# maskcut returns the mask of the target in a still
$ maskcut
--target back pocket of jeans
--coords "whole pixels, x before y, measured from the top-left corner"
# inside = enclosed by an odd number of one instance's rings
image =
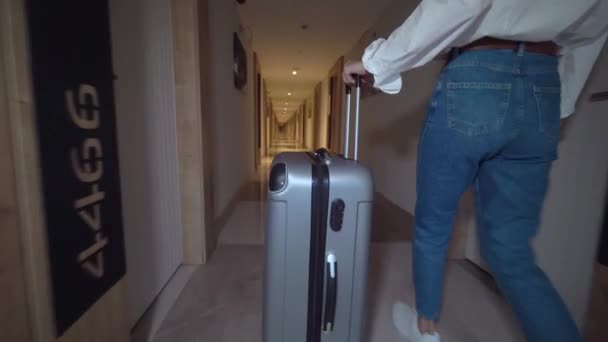
[[[534,86],[533,90],[537,106],[538,118],[538,126],[539,132],[549,138],[551,142],[557,141],[559,137],[561,109],[561,89],[558,87],[544,87]]]
[[[511,83],[471,82],[451,82],[447,84],[447,95],[448,103],[447,120],[448,127],[458,132],[468,136],[473,136],[486,135],[498,131],[502,126],[509,107],[511,95]]]

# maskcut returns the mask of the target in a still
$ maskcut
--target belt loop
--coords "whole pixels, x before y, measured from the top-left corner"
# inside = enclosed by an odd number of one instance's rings
[[[520,57],[523,57],[526,49],[526,44],[523,42],[519,42],[518,45],[517,55]]]
[[[447,63],[449,63],[455,59],[457,58],[460,53],[460,48],[454,47],[452,48],[451,48],[448,54],[448,59]]]
[[[454,59],[459,56],[460,52],[461,52],[459,47],[456,47],[452,48],[450,55],[451,53],[451,59]]]

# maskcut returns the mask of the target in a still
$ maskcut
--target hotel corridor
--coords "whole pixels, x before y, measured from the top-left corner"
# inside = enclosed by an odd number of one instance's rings
[[[386,38],[414,12],[421,0],[127,0],[9,0],[0,2],[0,328],[1,342],[262,342],[263,296],[268,180],[271,163],[279,153],[324,150],[341,153],[348,135],[352,153],[355,130],[359,139],[358,162],[370,169],[374,185],[366,313],[366,342],[403,342],[392,321],[393,304],[400,301],[413,305],[412,245],[418,188],[418,146],[437,81],[447,65],[444,56],[401,74],[403,90],[391,96],[363,81],[359,127],[346,118],[347,94],[341,74],[350,61],[360,61],[372,42]],[[533,242],[538,264],[547,272],[589,342],[608,342],[608,114],[608,48],[604,48],[580,97],[576,115],[562,121],[558,160],[553,164],[539,231]],[[439,327],[442,342],[524,342],[521,329],[487,269],[480,252],[473,195],[470,188],[461,199],[448,252],[444,301]],[[327,286],[309,291],[331,293],[325,298],[285,293],[302,300],[295,314],[325,304],[324,317],[345,316],[347,299],[359,303],[357,294],[337,296],[337,277],[327,276]],[[338,241],[359,252],[361,239],[340,235],[344,205],[352,196],[332,191],[339,215],[329,217],[329,243]],[[321,283],[323,256],[306,234],[300,255],[289,259],[309,262],[310,283]],[[342,270],[348,270],[341,254],[319,234],[329,265],[324,271],[331,273],[339,255]],[[357,220],[368,217],[371,189],[365,199],[366,209],[357,212]],[[321,218],[304,228],[324,232]],[[309,215],[317,220],[319,211],[314,198]],[[367,230],[343,230],[355,237]],[[297,285],[306,284],[293,276],[285,277]],[[313,187],[312,193],[325,200],[324,193]],[[355,285],[353,293],[361,293],[363,286]],[[352,279],[365,279],[357,271]],[[300,237],[289,240],[297,247]],[[352,258],[358,266],[364,258]]]

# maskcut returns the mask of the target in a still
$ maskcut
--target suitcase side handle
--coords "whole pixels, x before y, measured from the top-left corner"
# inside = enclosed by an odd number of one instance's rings
[[[325,310],[324,321],[323,326],[326,333],[332,332],[335,325],[335,313],[336,309],[338,284],[337,261],[335,254],[331,253],[327,256],[327,264],[326,289]]]
[[[354,75],[355,81],[356,92],[355,109],[355,128],[354,149],[354,153],[353,158],[356,162],[358,159],[359,131],[360,102],[361,90],[361,75]],[[346,85],[346,119],[345,126],[344,157],[348,158],[350,147],[349,149],[350,137],[350,127],[351,105],[351,98],[352,88],[350,85]]]

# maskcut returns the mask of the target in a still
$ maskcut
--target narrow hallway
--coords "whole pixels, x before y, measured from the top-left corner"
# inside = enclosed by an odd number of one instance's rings
[[[472,188],[464,192],[451,225],[455,197],[447,196],[448,181],[461,165],[450,160],[460,145],[445,139],[430,145],[445,155],[425,155],[430,126],[472,142],[496,138],[497,126],[527,130],[550,142],[552,163],[546,190],[547,167],[540,182],[523,184],[524,170],[492,194],[520,193],[520,199],[499,203],[480,195],[477,209],[492,201],[506,242],[489,244],[529,257],[528,240],[534,249],[534,261],[546,273],[588,342],[608,342],[608,100],[608,17],[608,0],[574,2],[486,0],[87,0],[9,0],[0,2],[0,251],[0,341],[35,342],[370,342],[407,341],[397,332],[408,319],[393,311],[396,303],[414,304],[413,253],[414,213],[447,212],[443,233],[418,228],[419,235],[443,235],[426,246],[442,247],[450,234],[439,330],[443,342],[523,342],[522,329],[494,282],[481,251],[476,217],[495,218],[487,212],[476,212]],[[527,54],[544,54],[540,74],[555,74],[555,57],[560,57],[575,82],[558,90],[558,78],[520,88],[535,72],[526,65]],[[501,100],[519,98],[527,92],[529,110],[516,110],[518,118],[487,120],[493,110],[518,106],[486,100],[501,92]],[[461,27],[485,22],[465,17],[475,3],[493,7],[474,15],[492,25],[507,20],[496,33],[479,30],[479,38],[448,40],[477,31]],[[341,73],[365,74],[360,100],[350,99]],[[517,214],[512,203],[539,209],[528,190],[546,191],[541,217]],[[573,115],[557,121],[557,99],[576,100],[563,91],[581,89]],[[554,312],[543,298],[522,286],[523,306]],[[604,26],[604,36],[588,41],[570,29],[585,28]],[[425,210],[419,199],[450,199],[449,209]],[[513,237],[517,220],[538,232],[531,240]],[[480,49],[472,56],[490,53],[492,60],[453,64],[459,56]],[[289,152],[319,152],[313,160],[291,155],[270,171],[274,158]],[[599,58],[578,71],[578,53],[592,48]],[[476,79],[478,66],[501,74],[499,83]],[[502,30],[524,31],[523,16],[540,36],[506,35]],[[500,272],[500,262],[492,264],[500,279],[520,280],[516,272]],[[518,65],[493,63],[507,48]],[[468,161],[469,182],[487,160]],[[423,309],[425,288],[437,299],[439,286],[420,284]],[[437,170],[424,160],[440,161],[447,177],[432,175]],[[419,67],[389,70],[405,57]],[[346,111],[358,104],[360,120],[347,120]],[[533,166],[548,165],[549,158],[533,158],[523,153]],[[518,257],[502,263],[526,270]],[[560,35],[573,40],[573,49],[556,41]],[[496,4],[521,10],[507,15]],[[502,159],[505,149],[496,148],[489,154]],[[434,229],[438,220],[417,219]],[[447,24],[449,18],[460,22],[460,31]],[[489,143],[466,143],[472,150]],[[589,24],[575,15],[595,17]],[[562,330],[546,329],[562,338]],[[439,271],[435,266],[416,269]],[[444,117],[434,115],[441,106]]]

